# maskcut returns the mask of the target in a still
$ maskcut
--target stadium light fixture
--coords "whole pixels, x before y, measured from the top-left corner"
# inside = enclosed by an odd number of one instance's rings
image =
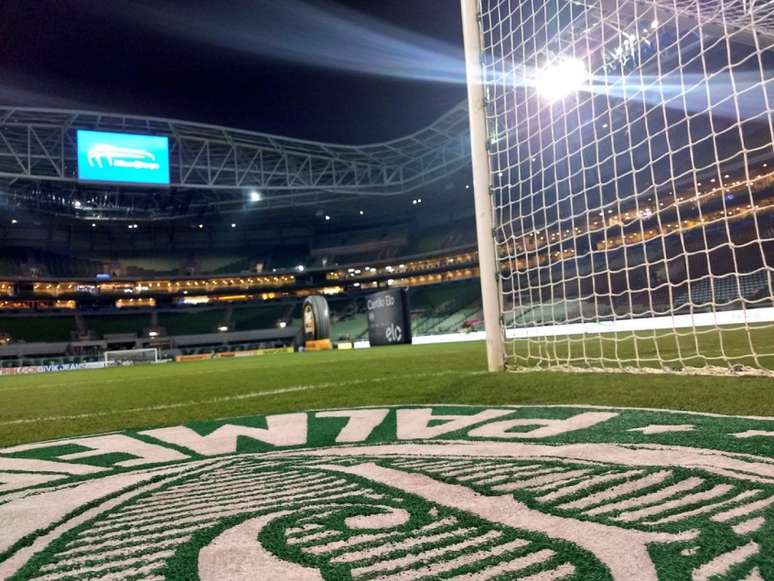
[[[231,226],[232,229],[237,227],[236,223],[232,223]]]
[[[278,323],[278,327],[283,329],[287,327],[287,322],[285,321],[279,321]]]
[[[584,62],[580,59],[572,57],[552,62],[537,71],[535,85],[538,93],[549,102],[555,102],[581,90],[589,80],[589,75]]]
[[[203,229],[204,227],[204,225],[203,224],[199,224],[198,227],[199,229]]]
[[[364,210],[360,210],[359,213],[359,215],[362,215],[360,216],[364,215]]]
[[[96,228],[96,223],[92,223],[91,226],[92,228]]]
[[[298,265],[296,268],[297,271],[300,272],[304,272],[305,268],[304,265]]]
[[[80,200],[75,200],[73,203],[74,208],[79,209],[82,207],[82,204]]]
[[[227,332],[229,331],[229,327],[225,325],[221,325],[216,329],[220,332]]]
[[[249,193],[249,197],[250,201],[254,203],[262,201],[263,197],[261,192],[257,190],[251,190]]]
[[[330,221],[331,219],[332,218],[328,215],[325,215],[325,221]]]
[[[15,225],[16,224],[18,224],[18,220],[14,219],[13,220],[12,218],[11,223]]]

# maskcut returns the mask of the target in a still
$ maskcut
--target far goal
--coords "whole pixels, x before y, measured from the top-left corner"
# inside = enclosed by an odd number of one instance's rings
[[[107,364],[122,365],[127,365],[143,363],[157,363],[159,360],[159,352],[157,348],[145,348],[141,349],[116,350],[104,352],[104,361]]]
[[[464,25],[477,227],[490,370],[619,371],[773,375],[774,364],[774,2],[762,0],[461,0]]]

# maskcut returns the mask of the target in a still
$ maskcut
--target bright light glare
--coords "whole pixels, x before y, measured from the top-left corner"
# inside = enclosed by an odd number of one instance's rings
[[[249,198],[251,202],[260,202],[262,199],[262,193],[256,190],[252,190],[249,194]]]
[[[559,100],[582,89],[588,80],[589,76],[583,61],[576,58],[568,58],[548,64],[536,74],[536,88],[539,94],[550,102]]]

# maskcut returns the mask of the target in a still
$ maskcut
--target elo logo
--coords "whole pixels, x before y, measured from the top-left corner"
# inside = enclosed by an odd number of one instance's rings
[[[386,329],[385,334],[386,338],[389,343],[396,343],[401,342],[403,337],[403,333],[401,327],[394,324],[390,324]]]

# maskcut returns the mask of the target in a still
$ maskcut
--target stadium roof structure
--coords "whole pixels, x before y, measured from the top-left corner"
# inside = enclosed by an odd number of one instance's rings
[[[128,219],[165,220],[200,214],[207,211],[223,213],[243,210],[249,203],[249,191],[261,191],[261,207],[271,209],[346,202],[356,198],[401,196],[459,171],[470,160],[467,104],[462,102],[429,126],[403,138],[369,145],[346,145],[322,143],[184,121],[87,111],[0,107],[0,203],[49,214],[94,220]],[[82,183],[77,178],[76,132],[81,129],[168,136],[170,147],[170,187]]]

